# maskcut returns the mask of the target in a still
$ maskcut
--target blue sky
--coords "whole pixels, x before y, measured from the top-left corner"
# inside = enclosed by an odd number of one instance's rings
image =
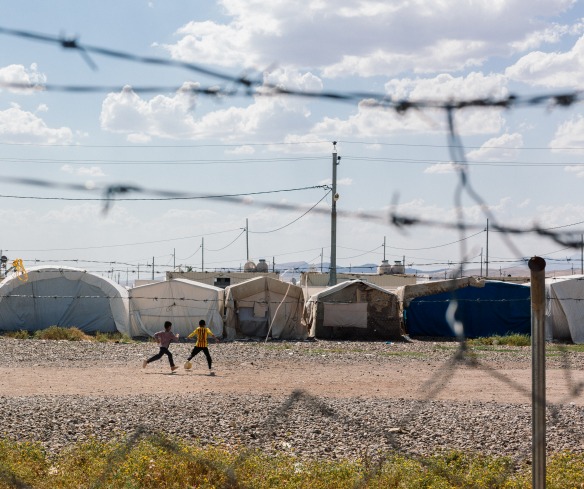
[[[426,220],[455,223],[458,176],[449,152],[444,112],[429,109],[398,115],[393,110],[368,107],[366,103],[240,94],[215,98],[168,90],[140,95],[131,89],[138,86],[235,88],[230,84],[180,68],[147,65],[93,55],[94,71],[77,51],[0,34],[0,165],[4,178],[29,177],[96,188],[124,183],[148,189],[200,195],[269,192],[330,184],[332,141],[338,141],[338,211],[386,216],[393,202],[397,212]],[[584,87],[584,8],[572,0],[521,1],[352,1],[262,2],[237,0],[189,2],[129,1],[0,3],[0,27],[78,38],[81,43],[140,55],[186,61],[236,77],[241,75],[298,90],[386,94],[394,99],[443,100],[570,92]],[[154,256],[157,275],[177,264],[209,268],[243,266],[247,252],[244,227],[249,220],[249,259],[279,263],[295,261],[328,262],[330,254],[330,194],[318,206],[322,213],[306,212],[326,195],[321,188],[247,196],[248,205],[217,200],[118,201],[104,214],[103,203],[93,200],[51,200],[100,198],[97,192],[20,185],[10,179],[0,193],[1,249],[10,259],[23,258],[25,265],[53,263],[78,266],[100,273],[112,269],[135,278],[138,264],[144,279]],[[566,108],[544,106],[509,109],[466,109],[456,113],[456,124],[466,150],[470,182],[498,224],[525,228],[566,226],[577,235],[584,231],[583,218],[584,120],[581,102]],[[386,258],[430,270],[466,258],[475,262],[486,256],[486,211],[465,193],[461,199],[464,221],[479,228],[461,233],[440,227],[418,225],[402,231],[384,221],[338,217],[337,260],[339,266],[381,262],[386,237]],[[512,247],[496,233],[489,233],[490,270],[505,271],[518,258],[541,254],[557,267],[580,269],[580,252],[533,234],[512,236]],[[89,94],[12,90],[9,83],[108,86],[115,90]],[[125,197],[148,198],[156,195],[134,194]]]

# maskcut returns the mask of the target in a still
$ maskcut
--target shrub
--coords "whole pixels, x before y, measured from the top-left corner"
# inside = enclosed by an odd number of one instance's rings
[[[17,331],[9,331],[3,332],[3,336],[16,339],[29,339],[30,337],[30,333],[26,330],[19,330]]]
[[[98,342],[106,343],[110,342],[121,343],[130,343],[134,341],[127,335],[117,332],[110,333],[96,332],[94,339]]]
[[[34,334],[34,338],[38,339],[51,340],[63,340],[74,341],[89,340],[90,338],[84,333],[76,327],[72,327],[68,328],[53,325],[48,328],[41,330],[36,331]]]

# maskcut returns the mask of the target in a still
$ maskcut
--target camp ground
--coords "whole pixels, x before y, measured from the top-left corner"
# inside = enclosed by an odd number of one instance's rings
[[[550,278],[545,280],[546,295],[546,340],[550,340],[570,341],[574,343],[584,343],[584,275],[556,278]]]
[[[410,336],[453,337],[457,334],[448,319],[449,315],[462,325],[464,336],[471,338],[513,334],[531,334],[530,290],[529,286],[499,281],[490,281],[473,278],[465,278],[413,285],[407,285],[397,290],[403,307],[402,311],[406,330]]]
[[[186,279],[172,279],[138,286],[129,290],[130,318],[128,331],[120,331],[131,337],[146,336],[153,336],[156,332],[161,330],[164,321],[171,321],[173,325],[173,331],[183,337],[189,334],[197,327],[199,320],[203,319],[216,336],[223,336],[224,289]]]
[[[226,287],[225,292],[225,331],[227,339],[249,338],[300,339],[306,338],[307,332],[302,323],[302,314],[304,306],[304,298],[302,289],[298,286],[265,276],[260,276],[244,282]]]
[[[83,270],[69,267],[30,267],[25,280],[22,274],[12,273],[0,283],[0,329],[7,331],[26,330],[32,331],[46,328],[54,325],[64,327],[76,327],[86,333],[124,331],[128,329],[129,315],[128,294],[125,288],[106,278],[89,273]]]
[[[362,280],[349,280],[325,289],[310,297],[305,306],[304,319],[312,337],[327,339],[398,339],[402,334],[400,315],[397,295],[380,287]]]

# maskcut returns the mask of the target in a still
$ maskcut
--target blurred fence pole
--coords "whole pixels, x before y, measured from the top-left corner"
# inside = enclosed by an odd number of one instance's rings
[[[532,257],[528,263],[531,276],[531,334],[532,356],[532,488],[537,489],[544,489],[546,481],[546,413],[545,350],[545,271],[546,261],[540,257]]]

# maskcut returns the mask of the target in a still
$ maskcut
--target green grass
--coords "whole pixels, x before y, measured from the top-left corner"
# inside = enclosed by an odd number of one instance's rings
[[[467,340],[467,344],[470,346],[487,345],[492,345],[499,346],[497,345],[514,346],[531,346],[531,339],[530,335],[512,334],[511,335],[499,336],[495,335],[495,336],[476,338]]]
[[[508,458],[486,456],[455,451],[414,458],[395,453],[378,460],[367,457],[356,461],[342,460],[301,460],[291,455],[268,455],[263,452],[198,446],[165,438],[152,436],[128,442],[101,442],[93,440],[68,446],[56,454],[49,454],[38,444],[0,439],[0,488],[27,487],[38,489],[107,487],[112,488],[217,488],[221,487],[259,489],[277,488],[296,489],[390,488],[411,489],[427,488],[444,489],[465,488],[518,489],[531,487],[530,466],[525,465],[518,469]],[[584,478],[584,454],[563,452],[548,458],[547,475],[547,488],[554,489],[579,487]]]

